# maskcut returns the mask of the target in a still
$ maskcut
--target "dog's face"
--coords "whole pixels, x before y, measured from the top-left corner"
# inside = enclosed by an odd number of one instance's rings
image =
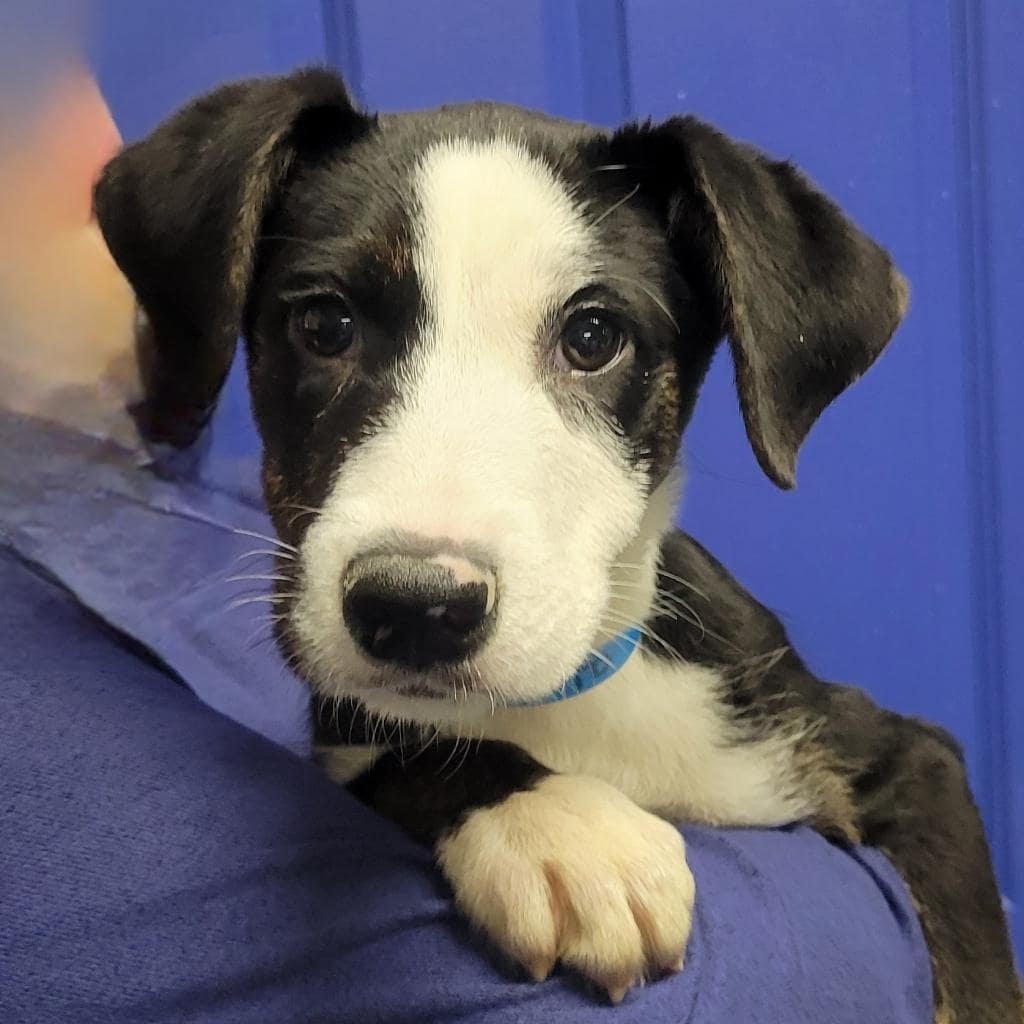
[[[536,699],[555,691],[589,653],[621,628],[629,590],[609,587],[613,567],[640,532],[649,494],[664,480],[676,456],[684,405],[689,407],[717,335],[669,256],[664,234],[646,209],[623,202],[630,190],[597,133],[495,106],[391,118],[324,163],[302,170],[268,222],[250,298],[248,330],[251,383],[265,448],[265,481],[278,529],[300,552],[301,568],[287,633],[307,675],[329,690],[355,691],[371,709],[407,716],[486,713],[495,702]],[[393,621],[398,603],[414,616],[418,604],[440,609],[431,630]],[[663,511],[650,537],[666,527]]]
[[[747,430],[763,467],[778,483],[791,484],[796,451],[819,412],[880,353],[902,313],[903,289],[887,258],[788,166],[770,162],[690,119],[608,133],[507,107],[480,104],[376,119],[355,112],[336,78],[315,72],[223,89],[192,106],[113,162],[96,192],[101,226],[151,320],[149,432],[193,431],[215,397],[240,329],[246,336],[254,407],[262,438],[267,506],[295,557],[286,559],[281,636],[310,682],[326,696],[356,695],[372,710],[427,722],[489,713],[495,703],[535,701],[556,692],[590,651],[647,612],[659,537],[672,519],[672,473],[683,429],[719,336],[730,333]]]

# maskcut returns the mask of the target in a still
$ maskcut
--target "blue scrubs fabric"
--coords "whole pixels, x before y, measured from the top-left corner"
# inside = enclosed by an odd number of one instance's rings
[[[802,827],[774,831],[683,828],[699,896],[685,970],[630,994],[617,1009],[604,1005],[568,975],[534,986],[494,960],[463,925],[428,853],[321,776],[308,761],[303,689],[252,631],[262,626],[260,601],[226,611],[238,556],[266,544],[248,533],[270,533],[260,513],[226,497],[164,480],[92,442],[0,417],[0,827],[0,1020],[6,1024],[115,1024],[119,1022],[352,1022],[474,1022],[765,1024],[922,1024],[932,1019],[927,954],[906,891],[885,859],[871,850],[840,851]]]

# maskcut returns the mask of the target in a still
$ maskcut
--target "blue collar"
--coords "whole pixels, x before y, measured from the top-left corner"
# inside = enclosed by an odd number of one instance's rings
[[[627,662],[639,645],[642,635],[640,627],[633,627],[620,633],[597,650],[592,652],[558,690],[544,698],[521,702],[517,706],[540,706],[566,700],[590,691],[617,673]]]

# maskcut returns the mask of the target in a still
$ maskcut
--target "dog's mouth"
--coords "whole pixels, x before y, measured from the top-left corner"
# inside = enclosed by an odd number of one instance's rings
[[[443,701],[453,699],[453,694],[441,692],[428,684],[422,683],[408,683],[391,686],[390,691],[399,696],[413,699],[437,701]]]
[[[286,659],[291,661],[314,692],[327,701],[355,699],[370,711],[391,717],[427,722],[454,719],[468,713],[474,718],[504,704],[499,685],[489,685],[469,659],[423,668],[400,666],[370,658],[358,651],[337,652],[338,660],[325,670],[324,657],[297,631],[292,615],[280,619],[275,628],[275,635],[279,648]]]
[[[417,674],[402,670],[394,671],[378,671],[368,678],[358,682],[354,693],[369,709],[399,713],[403,708],[413,711],[427,703],[436,711],[454,711],[490,699],[483,696],[480,681],[472,677],[466,666],[446,666],[443,670]]]

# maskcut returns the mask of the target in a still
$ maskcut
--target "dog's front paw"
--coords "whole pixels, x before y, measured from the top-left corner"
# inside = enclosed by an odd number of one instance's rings
[[[584,776],[550,775],[531,789],[517,793],[495,806],[475,811],[438,845],[439,863],[454,889],[458,903],[470,920],[540,981],[559,960],[605,989],[614,1003],[620,1001],[629,987],[645,978],[680,969],[691,925],[694,889],[681,836],[673,826],[641,809],[609,784]]]

